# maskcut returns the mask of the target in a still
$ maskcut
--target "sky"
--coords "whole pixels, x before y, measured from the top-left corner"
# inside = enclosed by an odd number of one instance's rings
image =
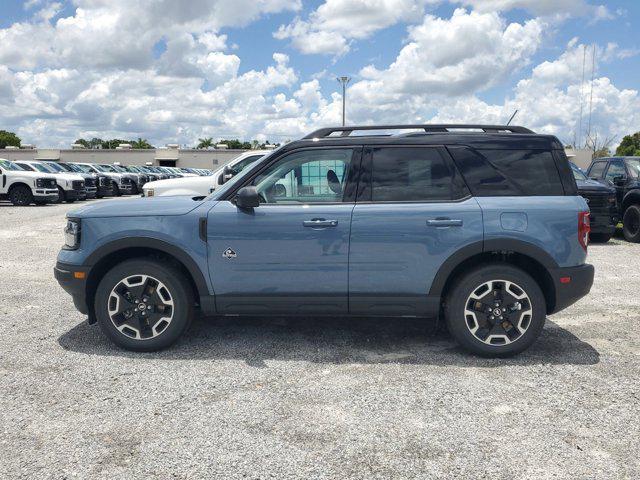
[[[68,147],[78,138],[145,138],[158,147],[172,142],[193,147],[200,138],[284,141],[296,139],[317,128],[341,124],[341,91],[336,76],[351,76],[347,94],[347,124],[440,123],[506,123],[513,112],[519,110],[513,123],[558,136],[564,144],[584,144],[588,138],[617,145],[624,135],[640,130],[640,42],[634,28],[640,19],[639,0],[325,0],[0,0],[0,129],[16,132],[24,142],[42,147]]]

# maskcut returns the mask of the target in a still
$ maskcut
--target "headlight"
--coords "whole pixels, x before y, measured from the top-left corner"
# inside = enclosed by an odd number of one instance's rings
[[[154,189],[148,189],[146,190],[145,191],[145,195],[148,197],[150,197],[154,196]]]
[[[68,219],[66,227],[64,228],[65,248],[70,249],[77,249],[80,244],[80,232],[81,232],[79,219]]]
[[[42,188],[45,187],[45,180],[40,178],[39,177],[36,181],[36,185],[38,188]]]

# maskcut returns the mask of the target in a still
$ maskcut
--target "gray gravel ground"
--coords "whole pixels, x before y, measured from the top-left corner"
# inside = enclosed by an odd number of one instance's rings
[[[196,322],[184,340],[170,350],[152,354],[133,354],[115,348],[73,308],[71,298],[59,288],[51,273],[62,238],[61,230],[69,205],[20,208],[0,204],[0,478],[160,478],[463,478],[520,479],[543,478],[639,478],[640,309],[640,246],[617,240],[590,248],[590,262],[596,265],[597,277],[591,296],[550,319],[538,343],[526,353],[511,360],[485,360],[464,354],[446,334],[432,334],[431,326],[418,321],[349,319],[210,319]]]

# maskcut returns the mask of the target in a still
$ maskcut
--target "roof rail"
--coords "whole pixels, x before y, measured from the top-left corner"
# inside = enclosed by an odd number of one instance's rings
[[[319,129],[303,137],[303,139],[323,138],[327,137],[336,132],[340,132],[342,137],[350,136],[352,132],[356,131],[377,130],[393,130],[416,129],[424,130],[427,133],[445,133],[454,130],[467,130],[472,129],[477,130],[481,130],[486,133],[493,133],[506,132],[532,134],[534,132],[527,128],[519,126],[497,125],[465,124],[414,124],[412,125],[382,125],[360,126],[329,127]]]

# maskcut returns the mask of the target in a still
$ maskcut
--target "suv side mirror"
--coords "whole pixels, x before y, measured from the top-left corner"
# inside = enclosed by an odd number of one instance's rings
[[[247,186],[240,189],[237,193],[235,199],[236,206],[239,208],[257,208],[260,204],[260,198],[257,190],[255,186]]]
[[[235,173],[233,169],[233,168],[228,165],[226,165],[223,170],[223,181],[222,183],[226,182],[229,180],[233,177]]]
[[[626,181],[626,177],[622,175],[618,175],[620,176],[615,176],[613,179],[613,184],[617,186],[624,186],[624,185]]]

